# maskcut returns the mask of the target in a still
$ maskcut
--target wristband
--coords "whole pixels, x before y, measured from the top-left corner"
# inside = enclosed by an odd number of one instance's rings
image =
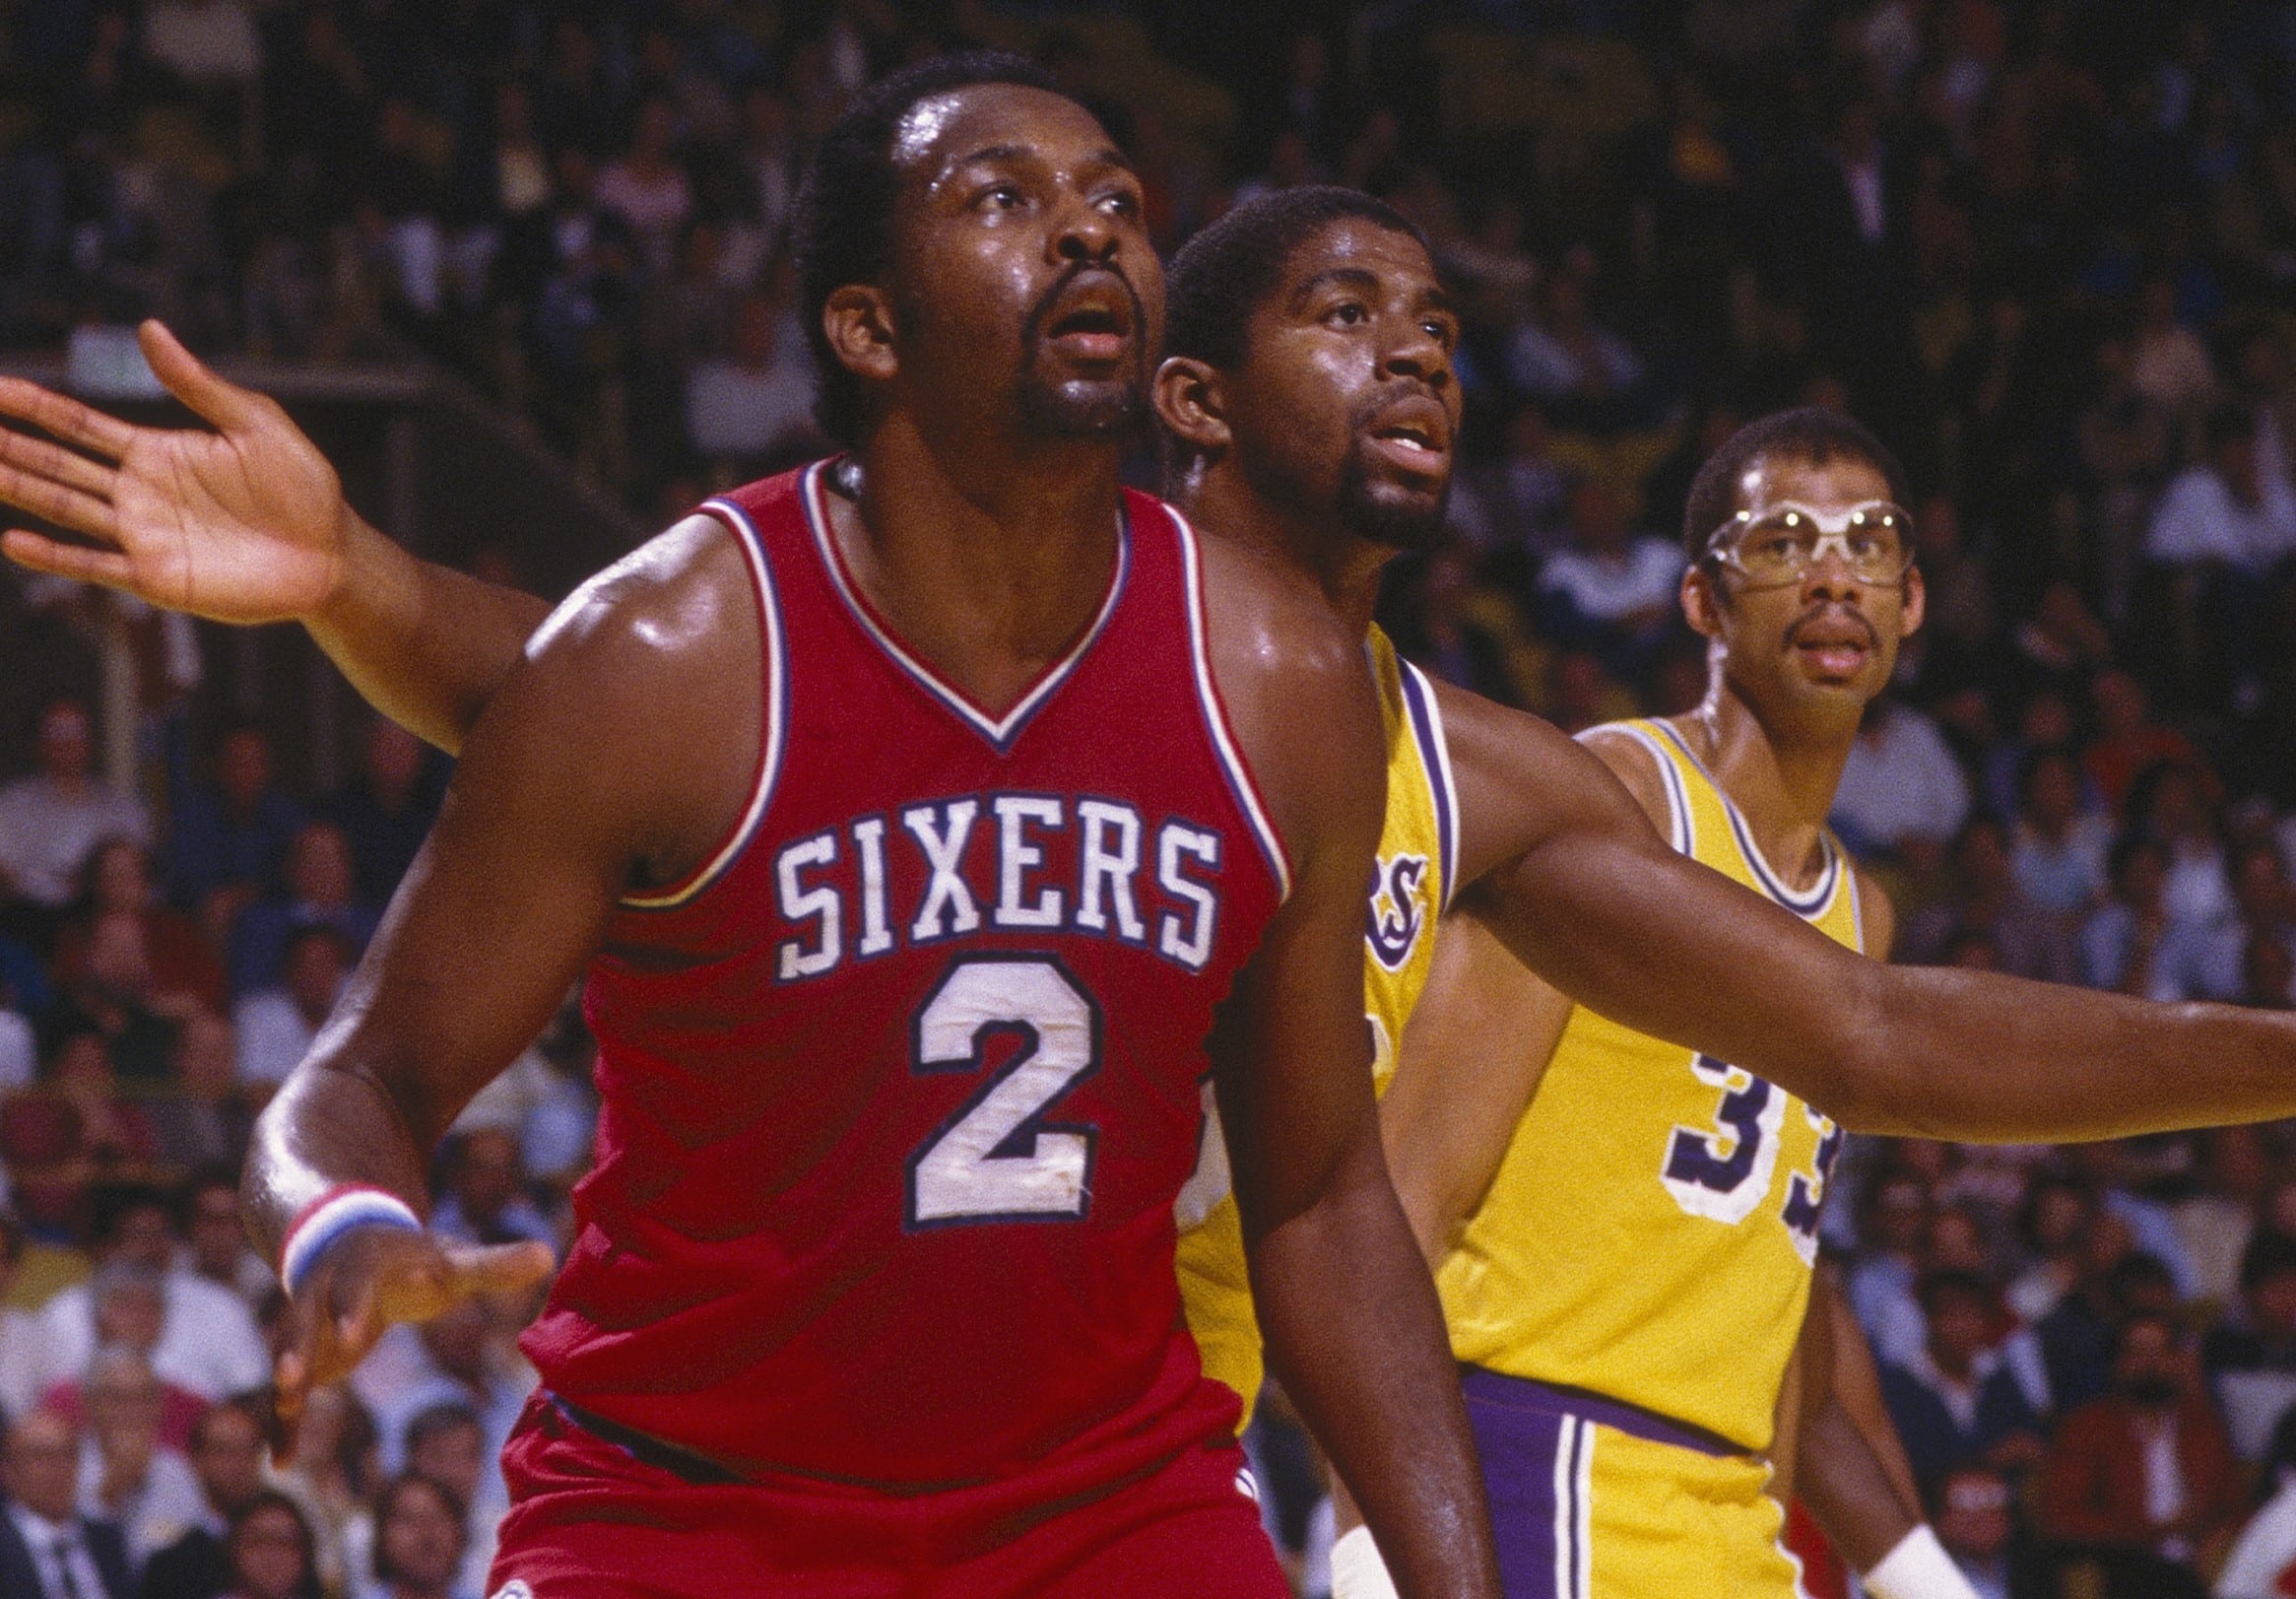
[[[1333,1599],[1400,1599],[1367,1526],[1357,1526],[1335,1541],[1330,1558]]]
[[[297,1294],[323,1252],[353,1228],[370,1225],[392,1226],[421,1233],[424,1224],[411,1207],[395,1195],[372,1185],[343,1184],[332,1187],[301,1210],[289,1227],[281,1251],[280,1277],[291,1298]]]
[[[1978,1599],[1977,1593],[1937,1540],[1932,1528],[1926,1522],[1915,1527],[1861,1578],[1871,1599]]]

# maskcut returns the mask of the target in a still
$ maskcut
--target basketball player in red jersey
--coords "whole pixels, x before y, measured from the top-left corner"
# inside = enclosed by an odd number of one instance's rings
[[[1360,899],[1381,818],[1380,726],[1358,648],[1310,583],[1232,546],[1207,547],[1154,500],[1119,493],[1119,443],[1142,421],[1163,299],[1134,175],[1093,119],[1020,61],[932,62],[866,91],[821,147],[801,207],[802,274],[824,371],[823,415],[853,453],[720,500],[577,592],[537,633],[472,732],[446,808],[341,1008],[260,1123],[245,1187],[252,1222],[304,1316],[290,1386],[346,1372],[387,1320],[434,1308],[465,1267],[414,1225],[427,1154],[463,1103],[524,1045],[585,966],[604,1110],[570,1255],[526,1345],[544,1383],[504,1458],[513,1494],[492,1580],[524,1594],[1282,1595],[1232,1440],[1234,1397],[1203,1377],[1176,1304],[1171,1205],[1196,1157],[1209,1049],[1268,1332],[1286,1381],[1421,1594],[1496,1594],[1478,1480],[1430,1285],[1384,1173],[1360,1008]]]
[[[1460,880],[1504,871],[1509,892],[1549,907],[1535,962],[1588,1001],[1689,1045],[1729,1050],[1799,1093],[1851,1109],[1852,1125],[1978,1138],[2078,1136],[2283,1114],[2296,1099],[2296,1038],[2268,1019],[2212,1009],[2158,1010],[1974,974],[1899,971],[1856,959],[1792,916],[1674,854],[1600,764],[1542,723],[1446,691],[1441,696],[1461,790]],[[1167,366],[1158,393],[1162,420],[1189,447],[1179,496],[1221,536],[1313,574],[1332,606],[1365,622],[1381,565],[1439,508],[1457,404],[1439,302],[1423,250],[1391,228],[1340,220],[1284,259],[1291,276],[1228,294],[1253,321],[1249,364],[1228,367],[1197,357]],[[186,525],[132,502],[172,452],[202,448],[197,436],[142,434],[22,391],[0,391],[0,403],[114,456],[148,452],[112,477],[87,464],[41,471],[36,447],[13,447],[8,457],[26,476],[0,480],[0,490],[118,547],[90,556],[15,536],[10,550],[36,562],[239,620],[299,615],[379,701],[451,745],[491,687],[474,639],[517,611],[505,596],[410,562],[343,509],[323,463],[276,415],[210,377],[154,331],[148,341],[164,376],[224,429],[223,452],[262,463],[260,493],[241,483]],[[1427,460],[1369,445],[1408,402]],[[213,559],[192,590],[175,563],[184,531]],[[1353,289],[1326,303],[1295,294],[1297,277]]]

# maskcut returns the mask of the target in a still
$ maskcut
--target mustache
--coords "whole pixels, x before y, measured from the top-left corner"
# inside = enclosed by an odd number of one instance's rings
[[[1376,425],[1387,413],[1410,401],[1423,400],[1441,404],[1441,396],[1429,385],[1418,378],[1395,378],[1381,388],[1365,396],[1352,407],[1349,418],[1350,433],[1361,433]]]
[[[1147,330],[1147,315],[1139,292],[1125,272],[1111,263],[1079,260],[1064,271],[1030,309],[1024,321],[1022,333],[1024,346],[1032,346],[1041,338],[1057,301],[1080,277],[1088,272],[1103,273],[1117,280],[1130,303],[1133,335],[1137,342],[1144,340]]]
[[[1878,635],[1870,620],[1855,608],[1831,601],[1822,601],[1807,610],[1790,626],[1785,634],[1786,645],[1790,648],[1797,647],[1804,631],[1821,621],[1836,617],[1845,618],[1854,623],[1863,635],[1869,649],[1878,649]]]

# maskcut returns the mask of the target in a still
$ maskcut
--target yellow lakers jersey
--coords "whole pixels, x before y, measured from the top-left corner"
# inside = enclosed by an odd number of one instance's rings
[[[1433,689],[1422,673],[1398,657],[1389,639],[1375,627],[1367,644],[1382,706],[1388,755],[1386,815],[1366,922],[1365,1004],[1374,1043],[1374,1088],[1383,1094],[1396,1069],[1396,1046],[1431,966],[1435,924],[1453,885],[1457,843],[1456,795]],[[1264,1364],[1221,1133],[1208,1084],[1205,1129],[1197,1171],[1177,1201],[1179,1280],[1186,1317],[1200,1347],[1206,1372],[1240,1394],[1247,1421],[1263,1377]]]
[[[1457,1358],[1509,1374],[1592,1391],[1698,1427],[1754,1451],[1770,1445],[1775,1401],[1802,1326],[1816,1250],[1820,1200],[1843,1135],[1827,1116],[1746,1070],[1638,1033],[1582,1008],[1573,1011],[1543,1079],[1485,1195],[1436,1277]],[[1863,949],[1854,870],[1830,835],[1819,880],[1807,892],[1795,893],[1764,860],[1742,816],[1674,729],[1663,720],[1611,724],[1646,747],[1666,781],[1673,847],[1790,908],[1844,945]]]

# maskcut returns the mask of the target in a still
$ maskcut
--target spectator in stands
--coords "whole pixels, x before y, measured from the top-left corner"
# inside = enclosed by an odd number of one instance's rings
[[[2219,1548],[2239,1512],[2236,1459],[2173,1318],[2140,1312],[2124,1321],[2115,1348],[2112,1391],[2065,1415],[2039,1478],[2038,1519],[2045,1537],[2094,1558],[2123,1582],[2150,1582],[2138,1591],[2163,1595],[2199,1590],[2184,1564]]]
[[[0,1460],[0,1486],[6,1493],[5,1514],[0,1516],[0,1592],[25,1599],[133,1599],[135,1580],[119,1527],[82,1512],[78,1488],[81,1439],[73,1424],[49,1412],[34,1411],[10,1423]]]
[[[2120,813],[2137,773],[2159,762],[2198,763],[2198,752],[2185,733],[2152,719],[2149,693],[2134,675],[2116,667],[2099,672],[2090,686],[2099,732],[2082,753],[2083,767],[2116,815]]]
[[[1881,1392],[1917,1479],[1936,1482],[1954,1467],[1977,1461],[2012,1475],[2036,1463],[2042,1452],[2042,1422],[1999,1355],[1994,1295],[1985,1280],[1970,1272],[1935,1270],[1922,1280],[1919,1297],[1928,1327],[1926,1343],[1911,1362],[1880,1366]]]
[[[10,1295],[19,1274],[26,1246],[25,1227],[5,1205],[0,1205],[0,1426],[30,1414],[36,1405],[45,1372],[39,1350],[35,1349],[36,1319],[33,1312],[10,1303]]]
[[[444,792],[448,763],[412,734],[384,717],[371,720],[361,740],[360,765],[353,777],[321,807],[323,818],[341,829],[351,851],[355,899],[368,905],[386,905],[427,834]]]
[[[230,969],[235,992],[243,996],[281,983],[286,975],[287,947],[294,932],[304,927],[325,926],[345,941],[348,959],[355,963],[379,919],[374,907],[357,899],[348,842],[342,829],[329,822],[308,822],[295,833],[287,858],[284,894],[256,901],[241,914],[232,940]]]
[[[2217,376],[2205,343],[2179,319],[2176,283],[2168,275],[2157,273],[2146,278],[2140,288],[2139,318],[2132,351],[2131,383],[2137,392],[2171,418],[2187,423],[2198,419],[2217,393]]]
[[[187,1000],[218,1012],[227,1006],[229,992],[228,976],[214,947],[191,918],[159,900],[150,876],[147,852],[131,838],[112,838],[99,844],[85,868],[86,887],[80,910],[61,932],[53,959],[56,981],[68,989],[88,971],[97,921],[115,913],[136,919],[149,973],[147,984],[153,1008],[169,1016],[181,1015]],[[172,820],[180,837],[180,815]]]
[[[411,1471],[394,1478],[382,1488],[375,1507],[374,1581],[361,1599],[476,1599],[476,1595],[457,1584],[467,1543],[465,1511],[448,1488]]]
[[[2010,1483],[2001,1471],[1973,1462],[1949,1471],[1930,1485],[1925,1500],[1931,1523],[1953,1565],[1980,1599],[2048,1599],[2045,1578],[2027,1553],[2016,1546]]]
[[[407,1426],[406,1469],[448,1488],[467,1512],[465,1552],[457,1586],[475,1593],[483,1592],[497,1543],[496,1530],[507,1499],[499,1497],[500,1472],[489,1470],[491,1446],[481,1416],[460,1400],[441,1400],[414,1416]]]
[[[2296,1006],[2296,959],[2281,939],[2257,934],[2250,939],[2244,950],[2243,971],[2244,983],[2236,1002],[2253,1008],[2278,1010]]]
[[[243,1159],[257,1105],[251,1102],[257,1096],[241,1091],[236,1035],[230,1021],[200,1009],[185,1017],[177,1032],[170,1072],[170,1094],[144,1105],[158,1136],[161,1160],[170,1166],[185,1169],[220,1166],[235,1172]]]
[[[1931,717],[1889,693],[1870,703],[1838,786],[1830,822],[1853,851],[1902,859],[1918,870],[1935,866],[1970,814],[1971,798],[1968,780]]]
[[[229,1599],[319,1599],[323,1591],[318,1578],[314,1533],[306,1516],[292,1498],[272,1490],[260,1490],[237,1510],[227,1529],[225,1543],[227,1583],[217,1592]],[[143,1599],[154,1599],[148,1584]]]
[[[2038,1324],[2081,1278],[2083,1244],[2097,1215],[2093,1194],[2087,1183],[2067,1174],[2044,1170],[2035,1174],[2025,1193],[2016,1222],[2017,1238],[2025,1264],[2003,1293],[2003,1302],[2022,1322]]]
[[[264,1341],[244,1303],[233,1294],[176,1266],[175,1255],[181,1240],[175,1229],[173,1205],[164,1191],[149,1186],[123,1186],[102,1194],[97,1206],[94,1249],[98,1266],[121,1260],[161,1273],[166,1299],[165,1321],[152,1358],[157,1373],[209,1401],[259,1387],[270,1378],[270,1362]],[[60,1291],[41,1310],[42,1342],[64,1374],[85,1366],[96,1343],[93,1293],[84,1285]]]
[[[99,1269],[91,1281],[97,1348],[125,1350],[149,1364],[164,1323],[165,1302],[162,1277],[150,1268],[115,1260]],[[169,1449],[188,1450],[198,1419],[209,1409],[208,1401],[176,1384],[157,1378],[160,1397],[158,1439]],[[82,1373],[77,1372],[45,1389],[38,1403],[81,1425],[89,1421],[89,1400]]]
[[[2158,1258],[2134,1249],[2126,1221],[2101,1210],[2084,1238],[2081,1276],[2035,1329],[2043,1350],[2054,1408],[2061,1415],[2111,1390],[2113,1360],[2120,1323],[2132,1314],[2173,1315],[2180,1304],[2173,1275]]]
[[[1539,298],[1538,315],[1518,327],[1507,353],[1507,375],[1517,390],[1545,407],[1560,427],[1607,433],[1643,421],[1645,365],[1626,339],[1593,319],[1590,301],[1594,262],[1590,251],[1577,250],[1547,276]]]
[[[145,1566],[138,1599],[222,1599],[232,1592],[231,1530],[265,1488],[262,1469],[269,1417],[260,1396],[229,1399],[208,1409],[194,1426],[187,1455],[203,1496],[200,1515],[177,1539],[156,1552]]]
[[[2172,998],[2232,1000],[2247,997],[2248,955],[2251,944],[2261,939],[2296,957],[2296,897],[2291,894],[2286,864],[2274,840],[2257,839],[2239,845],[2231,855],[2233,913],[2180,944],[2163,973],[2163,996]],[[2284,985],[2280,997],[2270,1003],[2286,1004]]]
[[[1494,462],[1463,466],[1455,481],[1450,506],[1450,524],[1488,574],[1521,595],[1531,594],[1538,563],[1562,547],[1572,486],[1570,474],[1552,457],[1546,415],[1536,403],[1520,404],[1507,423],[1504,454]]]
[[[2263,1503],[2234,1540],[2212,1591],[2217,1599],[2282,1599],[2296,1588],[2296,1410],[2280,1417],[2259,1473],[2258,1484]]]
[[[2277,1421],[2296,1399],[2296,1239],[2272,1231],[2256,1233],[2240,1264],[2239,1304],[2200,1341],[2202,1366],[2236,1452],[2244,1460],[2256,1461],[2265,1451]]]
[[[2169,855],[2168,875],[2163,888],[2163,908],[2172,919],[2202,927],[2222,922],[2236,912],[2210,776],[2202,767],[2184,763],[2160,763],[2139,772],[2129,795],[2129,825],[2132,830],[2163,844]]]
[[[170,797],[172,817],[165,872],[169,896],[176,904],[195,914],[212,945],[225,948],[241,913],[258,899],[281,891],[287,852],[305,819],[300,808],[278,784],[272,747],[263,729],[250,721],[227,727],[217,746],[212,786],[179,781]]]
[[[146,1359],[121,1345],[99,1346],[83,1378],[89,1419],[81,1449],[79,1489],[83,1510],[118,1524],[125,1538],[130,1566],[140,1576],[151,1557],[199,1517],[204,1503],[198,1480],[184,1456],[160,1438],[164,1390]]]
[[[1870,1339],[1886,1339],[1893,1332],[1896,1307],[1912,1300],[1923,1264],[1933,1210],[1929,1183],[1917,1170],[1899,1165],[1881,1169],[1863,1193],[1859,1219],[1859,1240],[1863,1247],[1849,1274],[1845,1291],[1854,1313]]]
[[[654,98],[639,106],[629,151],[599,173],[595,192],[599,205],[620,217],[639,239],[642,256],[653,275],[666,275],[676,234],[694,210],[692,186],[685,166],[677,159],[678,106],[667,98]]]
[[[15,1003],[6,983],[0,980],[0,1099],[15,1091],[31,1085],[36,1073],[38,1051],[36,1034],[30,1017]],[[0,1191],[0,1203],[4,1203],[5,1193]]]
[[[785,315],[775,300],[754,294],[742,297],[733,313],[731,348],[725,355],[707,357],[694,363],[686,384],[685,411],[691,445],[712,464],[713,479],[730,485],[801,458],[820,444],[812,414],[814,390],[810,366],[802,345],[785,337]]]
[[[1677,595],[1684,561],[1676,543],[1634,530],[1616,491],[1590,479],[1574,488],[1570,499],[1569,547],[1550,556],[1540,572],[1546,633],[1561,642],[1590,650],[1613,675],[1630,679],[1639,675],[1673,629],[1679,627]]]
[[[143,920],[133,911],[106,911],[92,922],[84,961],[64,988],[56,1028],[93,1033],[99,1037],[111,1064],[121,1077],[144,1085],[164,1080],[178,1033],[178,1019],[199,1008],[200,1000],[188,991],[160,992],[156,985]]]
[[[238,1296],[255,1312],[277,1287],[276,1275],[247,1242],[237,1206],[237,1166],[214,1166],[195,1171],[183,1186],[186,1237],[175,1262],[180,1269]]]
[[[376,1432],[370,1414],[346,1385],[337,1382],[310,1391],[300,1421],[296,1455],[280,1474],[280,1482],[306,1509],[316,1541],[316,1562],[321,1584],[330,1595],[353,1591],[353,1565],[363,1574],[371,1566],[371,1522],[364,1519],[366,1506],[380,1478],[376,1455]],[[355,1524],[364,1529],[357,1563],[351,1560],[346,1538]]]
[[[2111,896],[2084,920],[2078,933],[2081,978],[2088,986],[2156,999],[2170,997],[2168,967],[2174,965],[2178,943],[2193,938],[2198,930],[2171,922],[2163,902],[2169,856],[2159,841],[2132,834],[2117,841],[2108,857]]]
[[[156,1128],[141,1106],[122,1097],[112,1054],[102,1033],[81,1024],[61,1034],[47,1061],[42,1093],[70,1109],[74,1138],[67,1159],[86,1164],[86,1180],[149,1180],[157,1174],[159,1144]]]
[[[60,700],[49,702],[40,713],[37,747],[38,772],[0,787],[0,931],[16,931],[28,936],[37,949],[46,950],[60,928],[86,862],[104,838],[121,835],[146,844],[151,832],[142,805],[130,796],[113,791],[91,773],[92,738],[87,710],[78,700]]]
[[[287,937],[284,985],[246,994],[235,1007],[238,1082],[247,1090],[264,1093],[276,1088],[301,1059],[338,999],[349,974],[352,957],[343,935],[330,925],[297,926]]]
[[[2001,825],[1981,816],[1968,822],[1952,848],[1947,897],[1907,918],[1897,958],[1916,964],[1951,962],[1955,950],[1973,938],[1992,954],[1993,968],[2043,980],[2073,981],[2078,971],[2076,953],[2062,925],[2052,923],[2024,899],[2015,882],[2008,845]],[[1915,848],[1912,859],[1921,860],[1927,848]],[[1924,842],[1915,834],[1912,845]]]
[[[447,1403],[467,1410],[479,1419],[485,1435],[476,1453],[479,1472],[471,1499],[493,1514],[509,1502],[498,1456],[533,1387],[533,1373],[509,1350],[507,1339],[497,1341],[493,1312],[485,1304],[468,1301],[418,1328],[393,1332],[389,1360],[378,1369],[361,1371],[353,1378],[355,1389],[369,1396],[378,1428],[382,1468],[389,1473],[413,1465],[413,1422],[435,1406]]]
[[[2113,833],[2105,816],[2083,807],[2080,768],[2069,747],[2037,749],[2027,759],[2020,782],[2020,800],[2011,853],[2011,871],[2022,898],[2055,924],[2055,935],[2069,943],[2077,926],[2103,899],[2107,882],[2106,855]]]
[[[495,1126],[481,1126],[459,1134],[446,1150],[446,1189],[434,1208],[430,1228],[442,1235],[474,1243],[496,1244],[532,1239],[558,1247],[558,1230],[527,1197],[519,1139],[513,1131]]]

